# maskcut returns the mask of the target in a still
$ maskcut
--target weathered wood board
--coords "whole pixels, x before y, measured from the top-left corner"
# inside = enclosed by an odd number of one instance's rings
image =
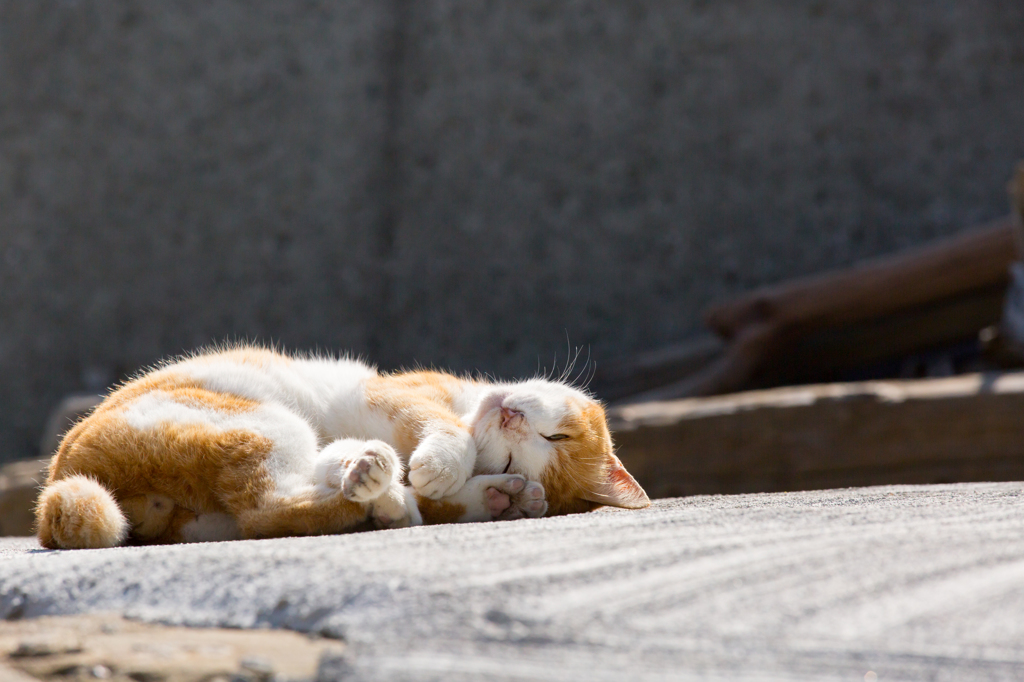
[[[620,458],[652,497],[715,493],[765,492],[892,484],[1024,480],[1024,373],[966,375],[943,379],[871,382],[794,387],[713,397],[628,405],[609,411]]]

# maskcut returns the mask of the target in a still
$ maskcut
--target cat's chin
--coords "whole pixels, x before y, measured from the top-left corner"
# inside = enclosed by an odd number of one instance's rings
[[[511,455],[507,455],[502,461],[496,461],[478,462],[473,472],[473,476],[482,475],[524,475],[516,469]]]

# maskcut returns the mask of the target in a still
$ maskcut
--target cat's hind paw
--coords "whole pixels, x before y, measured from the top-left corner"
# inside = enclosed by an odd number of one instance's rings
[[[386,492],[394,479],[394,473],[397,468],[397,456],[391,447],[379,441],[372,441],[367,444],[365,452],[348,463],[341,485],[342,495],[347,499],[357,502],[365,502],[376,499]]]
[[[462,439],[452,436],[435,434],[426,438],[413,453],[410,459],[409,481],[418,494],[431,499],[440,499],[457,493],[465,484],[472,472],[472,465],[476,455],[472,442],[469,438]]]
[[[401,472],[401,466],[393,448],[382,441],[355,442],[351,441],[337,441],[323,450],[327,460],[322,473],[322,482],[330,488],[339,490],[346,499],[356,502],[368,502],[379,497],[387,491],[396,478],[396,472]]]

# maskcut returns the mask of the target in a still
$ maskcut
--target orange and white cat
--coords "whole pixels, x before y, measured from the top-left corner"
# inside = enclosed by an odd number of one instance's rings
[[[544,378],[504,383],[469,379],[432,371],[382,374],[358,360],[290,356],[252,346],[207,352],[169,363],[118,388],[66,435],[50,465],[48,478],[36,509],[38,538],[45,548],[76,548],[337,533],[364,528],[531,517],[587,511],[602,505],[639,508],[649,505],[647,496],[614,455],[603,408],[582,391]]]

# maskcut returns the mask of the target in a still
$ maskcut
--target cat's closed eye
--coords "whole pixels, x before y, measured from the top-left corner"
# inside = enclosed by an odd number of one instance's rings
[[[544,436],[545,439],[552,442],[557,441],[564,440],[569,438],[569,436],[565,434],[555,434],[550,436]]]

